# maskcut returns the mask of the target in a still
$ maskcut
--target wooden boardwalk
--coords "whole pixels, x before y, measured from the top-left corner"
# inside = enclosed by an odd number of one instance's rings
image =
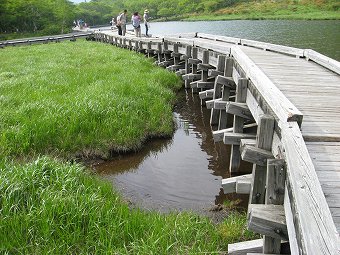
[[[340,254],[340,105],[338,99],[340,95],[340,63],[313,51],[236,38],[197,33],[172,35],[147,38],[137,38],[130,34],[125,37],[118,36],[116,32],[108,31],[94,31],[93,35],[95,40],[142,53],[155,59],[155,63],[172,71],[183,78],[186,88],[199,95],[203,106],[211,109],[211,122],[215,142],[223,142],[232,146],[229,170],[237,176],[221,181],[225,193],[235,192],[249,195],[248,222],[249,229],[263,235],[263,239],[229,245],[228,254],[285,254],[287,246],[290,254]],[[19,44],[44,43],[55,40],[70,39],[75,40],[74,36],[39,39],[35,41],[30,39],[14,42],[0,42],[0,47]],[[241,160],[253,163],[252,173],[239,176],[239,166]],[[87,37],[93,32],[89,31]]]
[[[301,126],[301,130],[322,188],[333,217],[334,222],[339,233],[340,231],[340,106],[339,102],[340,96],[340,77],[339,75],[311,61],[271,52],[243,46],[242,49],[250,58],[265,74],[303,114],[303,121]]]
[[[175,72],[185,80],[185,87],[200,95],[203,104],[211,110],[211,124],[214,128],[213,135],[216,142],[223,142],[232,146],[231,160],[229,171],[237,174],[241,159],[253,163],[252,173],[223,180],[222,183],[225,193],[235,192],[249,195],[248,220],[248,228],[263,235],[263,239],[229,245],[228,254],[284,254],[286,241],[288,241],[290,254],[340,254],[340,243],[339,238],[340,222],[340,107],[338,100],[340,93],[340,63],[311,50],[306,50],[248,40],[199,33],[189,34],[170,35],[153,38],[136,38],[130,34],[123,38],[111,32],[96,32],[95,36],[96,40],[144,53],[149,57],[154,57],[157,64]]]

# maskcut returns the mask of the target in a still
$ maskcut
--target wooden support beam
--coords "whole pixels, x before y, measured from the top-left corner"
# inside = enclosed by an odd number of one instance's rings
[[[242,139],[240,142],[240,147],[249,146],[256,146],[256,139]]]
[[[261,166],[266,166],[267,164],[267,160],[269,159],[273,159],[274,157],[272,154],[272,152],[267,150],[261,149],[254,146],[244,146],[240,148],[241,156],[242,160]]]
[[[281,205],[283,204],[284,200],[284,195],[286,176],[286,172],[285,161],[282,159],[268,159],[267,164],[267,170],[266,193],[266,204]]]
[[[262,115],[260,118],[258,127],[257,131],[256,142],[256,148],[262,149],[267,151],[271,151],[273,137],[274,131],[274,125],[275,119],[270,115]],[[249,204],[263,204],[265,201],[265,189],[267,170],[266,166],[262,166],[253,164],[253,176],[252,189],[249,200]]]
[[[249,205],[248,224],[248,229],[254,232],[275,238],[277,239],[288,240],[288,233],[286,224],[285,217],[284,209],[282,205],[257,205],[253,204]]]
[[[197,81],[196,86],[198,87],[196,88],[206,89],[210,89],[214,88],[214,82],[202,81]]]
[[[227,77],[219,75],[218,75],[216,79],[217,84],[223,85],[225,86],[229,86],[231,88],[235,89],[235,83],[233,79],[231,78],[233,77]]]
[[[246,110],[250,111],[249,110],[247,106],[243,107],[246,109],[240,109],[236,110],[236,109],[233,110],[231,106],[230,107],[231,103],[238,104],[245,104],[246,98],[247,89],[248,81],[247,79],[240,79],[237,81],[236,92],[236,96],[235,101],[237,102],[229,102],[226,107],[226,112],[234,115],[233,126],[233,132],[238,133],[242,133],[243,131],[244,123],[245,121],[244,114]],[[240,164],[241,160],[240,147],[239,145],[232,145],[231,151],[231,155],[229,167],[230,172],[233,173],[237,172],[239,169]],[[233,66],[233,71],[234,73],[235,69]],[[249,112],[249,113],[251,117],[251,113]]]
[[[196,80],[201,78],[201,74],[197,74],[189,73],[190,74],[186,74],[182,76],[182,79],[185,80]]]
[[[224,78],[225,77],[231,77],[234,63],[234,59],[229,57],[225,60]],[[220,115],[219,120],[218,129],[223,129],[227,128],[227,124],[228,116],[225,110],[221,110],[223,111],[220,111]],[[222,90],[222,100],[225,101],[229,101],[231,87],[227,85],[223,85]]]
[[[185,56],[185,74],[189,74],[191,71],[191,65],[190,65],[188,60],[191,58],[192,54],[192,47],[191,45],[187,45],[186,48],[186,53],[183,57],[182,55],[183,59]],[[190,80],[185,80],[184,82],[186,90],[187,89],[190,87],[189,83],[190,85]]]
[[[188,61],[189,64],[192,64],[197,65],[202,62],[201,60],[192,58],[189,58]]]
[[[226,108],[226,106],[229,101],[217,100],[215,100],[214,105],[214,107],[212,108],[220,110],[225,110]]]
[[[263,247],[263,240],[261,239],[255,239],[257,240],[246,241],[232,244],[228,244],[228,254],[231,255],[245,255],[245,254],[253,252],[262,253]]]
[[[204,71],[208,71],[210,69],[215,69],[215,67],[209,64],[200,63],[199,65],[198,63],[198,69],[200,69]]]
[[[238,179],[236,183],[236,193],[239,194],[250,194],[251,188],[251,179],[252,177],[251,174],[249,179]]]
[[[246,103],[241,103],[229,101],[228,103],[227,101],[226,109],[227,113],[235,115],[244,119],[253,120],[253,117]]]
[[[242,138],[243,139],[253,139],[257,136],[255,134],[251,134],[237,133],[224,133],[224,135],[223,140],[224,144],[232,144],[239,145]]]
[[[182,75],[186,74],[186,70],[184,69],[180,69],[178,70],[174,73],[178,76],[182,77]]]
[[[199,93],[200,100],[201,99],[211,99],[213,97],[214,89],[208,89],[210,90],[206,90]]]
[[[223,76],[223,71],[213,70],[215,69],[211,69],[208,71],[208,75],[211,77],[217,77],[219,75]]]
[[[220,98],[218,99],[214,99],[206,101],[206,108],[209,109],[213,109],[214,107],[215,102],[217,101],[221,101],[223,99]]]
[[[226,57],[223,55],[219,55],[217,60],[218,62],[216,72],[216,76],[218,76],[219,74],[217,73],[222,73],[222,75],[224,74],[225,62]],[[210,123],[212,125],[218,125],[219,123],[220,111],[218,110],[213,109],[211,110]],[[213,99],[216,99],[221,97],[222,95],[222,89],[221,85],[217,83],[217,79],[215,79],[214,90]],[[213,70],[210,70],[211,75],[214,77],[215,77],[215,75],[212,75]]]
[[[245,190],[249,189],[250,192],[250,187],[251,179],[252,178],[251,174],[247,174],[247,175],[238,176],[236,177],[232,177],[224,179],[222,179],[222,187],[224,191],[224,194],[234,193],[237,192],[237,185],[239,182],[239,188],[238,188],[241,193],[239,194],[245,194],[249,194],[249,192],[247,193],[246,192]]]
[[[233,132],[234,132],[234,128],[233,127],[229,128],[215,131],[212,132],[212,137],[213,135],[214,142],[218,142],[223,141],[224,133]],[[243,126],[245,127],[241,128],[244,129],[253,128],[254,126],[254,124],[248,124]],[[253,141],[255,146],[256,141],[255,139],[250,140]],[[248,141],[250,139],[242,139],[241,141],[242,143],[242,140]],[[239,132],[242,133],[244,132]]]

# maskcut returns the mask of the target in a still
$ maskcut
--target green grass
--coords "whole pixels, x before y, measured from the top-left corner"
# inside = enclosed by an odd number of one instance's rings
[[[212,224],[208,219],[189,213],[163,215],[158,213],[145,212],[129,208],[112,189],[111,184],[102,181],[87,173],[84,168],[76,164],[65,163],[45,157],[41,157],[33,162],[23,165],[4,160],[0,162],[0,254],[168,254],[198,254],[203,253],[212,254],[227,250],[227,243],[255,238],[253,234],[245,230],[245,215],[233,213],[221,224],[217,225]]]
[[[174,91],[182,85],[175,75],[152,65],[152,61],[141,55],[107,45],[93,42],[77,41],[35,46],[6,48],[0,52],[0,86],[1,90],[0,107],[0,254],[175,254],[226,253],[228,243],[251,239],[257,237],[245,229],[246,219],[244,214],[233,213],[221,224],[212,224],[209,219],[190,213],[171,213],[166,215],[155,212],[147,212],[130,208],[113,189],[111,184],[100,180],[79,164],[70,164],[59,157],[72,158],[76,155],[89,156],[106,156],[110,150],[138,149],[146,137],[169,135],[173,132],[172,109],[175,95]],[[59,156],[58,160],[50,155]],[[38,156],[44,154],[51,156]]]
[[[174,74],[153,66],[152,61],[139,54],[134,54],[122,49],[115,48],[107,44],[101,44],[94,42],[78,41],[68,42],[3,49],[0,54],[0,86],[1,90],[0,103],[0,157],[10,156],[21,157],[28,155],[49,154],[70,157],[78,154],[82,157],[93,156],[107,157],[110,151],[133,150],[138,149],[146,138],[154,136],[170,136],[173,131],[172,107],[175,96],[174,90],[180,88],[181,84],[178,77]]]

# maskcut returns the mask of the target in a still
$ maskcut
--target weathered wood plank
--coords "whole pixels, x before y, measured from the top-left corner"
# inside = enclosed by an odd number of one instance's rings
[[[249,211],[248,218],[248,229],[254,232],[275,238],[284,240],[288,240],[288,235],[285,218],[284,209],[282,205],[258,205],[252,204],[248,210]]]
[[[248,175],[244,175],[235,177],[225,178],[227,179],[222,179],[222,187],[224,191],[224,194],[235,193],[236,191],[237,184],[240,180],[240,185],[239,189],[241,190],[245,189],[244,188],[240,186],[244,183],[246,184],[243,185],[248,185],[245,183],[251,183],[250,182],[251,176],[249,173]]]
[[[302,49],[296,48],[280,45],[263,42],[251,40],[243,39],[241,39],[241,44],[244,45],[250,46],[266,50],[268,50],[276,52],[283,53],[300,57],[303,57],[304,55],[304,50]]]
[[[232,244],[228,244],[228,254],[231,255],[242,255],[253,252],[262,253],[263,245],[263,240],[261,239],[255,239],[257,240],[246,241]]]
[[[241,103],[229,101],[226,105],[225,108],[227,113],[235,115],[244,119],[253,120],[253,117],[246,103]]]
[[[269,115],[261,115],[257,131],[256,140],[256,148],[262,149],[267,151],[271,151],[274,129],[274,118]],[[267,170],[266,167],[258,165],[253,165],[253,171],[252,188],[249,200],[249,204],[263,204],[265,201],[265,194],[266,174]]]
[[[285,157],[287,165],[288,188],[291,207],[293,215],[298,215],[301,217],[293,217],[298,244],[299,249],[304,251],[304,254],[338,254],[340,245],[339,235],[333,222],[330,211],[320,185],[312,162],[298,126],[295,122],[282,124],[282,143],[285,149]]]
[[[261,166],[266,166],[269,159],[273,159],[274,157],[271,151],[258,148],[254,146],[245,145],[245,146],[240,147],[240,151],[242,160]]]
[[[283,94],[273,83],[255,64],[240,48],[234,47],[232,50],[232,54],[235,59],[245,71],[247,76],[251,79],[253,83],[261,94],[264,99],[271,107],[274,112],[279,119],[283,121],[297,121],[301,126],[303,115]]]
[[[239,145],[242,138],[243,139],[254,139],[256,138],[256,134],[252,134],[238,133],[226,133],[225,131],[223,139],[224,144],[230,144]]]
[[[337,61],[321,54],[315,51],[310,49],[306,49],[305,51],[304,49],[304,55],[306,58],[311,60],[329,69],[338,74],[340,74],[340,62]]]

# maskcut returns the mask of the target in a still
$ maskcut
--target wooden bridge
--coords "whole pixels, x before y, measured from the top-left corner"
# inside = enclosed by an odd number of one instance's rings
[[[143,53],[154,59],[157,64],[164,67],[182,77],[186,88],[199,95],[203,104],[212,111],[210,121],[215,142],[222,142],[232,146],[229,170],[235,176],[221,181],[225,193],[235,192],[249,195],[248,218],[248,229],[263,235],[263,239],[228,245],[228,254],[340,254],[340,105],[337,100],[340,96],[340,63],[312,50],[307,50],[243,39],[197,33],[162,36],[147,38],[137,38],[129,34],[124,38],[110,31],[79,33],[79,37],[92,35],[96,40]],[[63,37],[55,37],[39,38],[35,41],[29,39],[10,42],[0,42],[0,47],[19,44],[44,43],[68,39],[75,40],[76,36],[68,35]],[[252,173],[241,173],[239,167],[241,160],[253,163]]]
[[[293,254],[340,254],[339,232],[340,228],[340,103],[340,63],[312,50],[307,50],[243,39],[197,33],[163,36],[148,38],[137,38],[131,35],[122,38],[111,31],[94,33],[95,40],[144,53],[149,57],[155,58],[155,62],[182,77],[185,83],[185,87],[199,94],[202,104],[211,110],[211,123],[215,142],[223,142],[232,146],[231,159],[229,169],[236,176],[222,181],[225,193],[236,192],[250,195],[248,211],[248,229],[263,235],[263,239],[234,244],[228,247],[228,254],[283,254],[287,252]],[[240,175],[239,168],[241,160],[253,163],[252,173]]]

